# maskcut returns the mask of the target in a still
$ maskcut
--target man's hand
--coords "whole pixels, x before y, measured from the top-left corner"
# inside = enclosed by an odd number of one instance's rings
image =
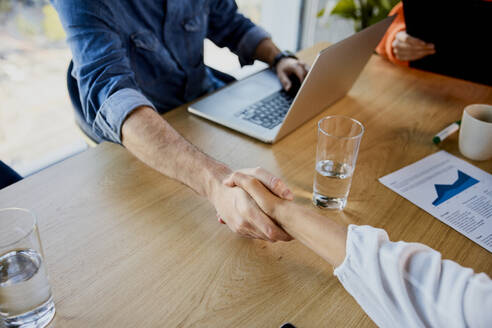
[[[215,207],[222,220],[234,231],[244,236],[272,241],[282,240],[287,241],[292,239],[279,226],[260,210],[253,199],[239,187],[231,188],[222,183],[232,172],[227,166],[214,160],[200,151],[177,133],[166,121],[150,108],[142,107],[135,110],[125,121],[122,128],[123,144],[134,154],[149,166],[170,177],[179,180],[192,188],[199,194],[208,198]],[[293,195],[279,179],[262,169],[254,169],[244,170],[269,185],[271,190],[285,199],[293,199]]]
[[[308,65],[297,59],[287,57],[283,58],[278,62],[276,67],[277,75],[284,89],[287,91],[291,88],[292,84],[288,77],[288,76],[293,74],[297,76],[301,82],[303,81],[306,76],[309,69]],[[264,62],[270,65],[270,66],[274,65],[274,60],[276,55],[280,53],[280,51],[270,38],[266,38],[259,43],[255,51],[255,58]]]
[[[293,193],[288,189],[282,181],[265,170],[260,168],[254,169],[245,169],[237,171],[224,180],[220,186],[217,186],[212,194],[211,200],[217,211],[219,219],[226,223],[230,229],[244,237],[260,239],[274,242],[277,241],[289,241],[293,238],[283,230],[268,216],[261,210],[251,196],[241,188],[226,184],[230,177],[239,174],[246,176],[260,184],[268,188],[267,193],[272,195],[271,192],[287,200],[293,200]]]
[[[435,49],[434,44],[425,42],[417,38],[411,36],[406,33],[406,31],[401,31],[396,34],[395,39],[392,44],[393,52],[398,60],[405,61],[412,61],[420,59],[426,56],[431,55],[435,53]]]
[[[291,88],[292,84],[288,76],[293,74],[297,76],[301,83],[304,79],[308,73],[309,69],[308,65],[297,59],[287,57],[280,60],[277,65],[276,68],[277,75],[285,91],[287,91]]]
[[[259,181],[246,174],[239,172],[235,172],[226,179],[225,183],[230,186],[237,186],[242,188],[250,195],[251,195],[261,209],[271,217],[272,217],[287,231],[298,240],[305,245],[313,250],[335,267],[340,265],[343,261],[346,255],[346,248],[347,228],[344,226],[314,211],[310,208],[297,205],[293,202],[286,201],[277,197],[267,190],[263,184]]]
[[[243,170],[241,171],[237,171],[228,176],[224,183],[226,185],[230,187],[239,187],[246,191],[251,196],[262,211],[271,217],[274,218],[279,215],[278,211],[280,207],[285,201],[278,197],[278,192],[268,192],[272,189],[261,180],[255,178]]]

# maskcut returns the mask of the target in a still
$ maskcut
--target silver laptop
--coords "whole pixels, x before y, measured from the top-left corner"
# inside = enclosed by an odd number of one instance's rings
[[[312,67],[295,96],[284,91],[275,73],[270,69],[266,69],[242,80],[233,83],[193,104],[188,108],[189,112],[220,124],[267,143],[274,143],[291,132],[299,126],[347,94],[371,56],[375,48],[395,17],[388,17],[380,22],[348,38],[330,46],[319,53]]]

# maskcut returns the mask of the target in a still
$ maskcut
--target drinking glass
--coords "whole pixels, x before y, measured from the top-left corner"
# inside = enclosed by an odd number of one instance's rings
[[[55,309],[50,285],[48,281],[44,257],[35,215],[27,209],[9,208],[0,210],[0,327],[37,328],[45,327],[52,319],[55,313]]]
[[[317,206],[322,208],[342,210],[346,205],[361,139],[364,132],[364,128],[362,124],[356,120],[345,116],[329,116],[322,119],[318,122],[318,137],[316,157],[315,174],[313,188],[313,203]]]

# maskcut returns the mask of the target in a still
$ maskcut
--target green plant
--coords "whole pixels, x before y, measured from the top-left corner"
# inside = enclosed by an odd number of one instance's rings
[[[354,20],[354,26],[356,31],[359,31],[381,20],[387,16],[391,10],[400,0],[339,0],[335,7],[331,10],[330,14]],[[326,14],[325,9],[323,9],[318,13],[318,17],[322,17]]]

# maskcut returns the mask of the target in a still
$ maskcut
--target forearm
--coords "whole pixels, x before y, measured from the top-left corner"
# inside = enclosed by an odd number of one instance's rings
[[[490,322],[491,314],[483,309],[490,307],[486,300],[492,293],[492,281],[485,274],[473,275],[473,271],[462,267],[452,261],[441,261],[441,254],[422,244],[398,242],[390,242],[386,231],[368,226],[350,225],[348,228],[312,210],[278,198],[270,193],[262,183],[249,178],[243,174],[234,173],[225,183],[230,186],[239,186],[247,191],[264,211],[274,218],[283,229],[318,254],[335,267],[334,273],[346,289],[350,293],[377,324],[382,327],[393,327],[397,321],[402,327],[425,326],[441,326],[445,327],[456,324],[460,326],[485,326],[485,322]]]
[[[275,57],[280,51],[270,38],[266,38],[261,41],[258,45],[255,51],[255,59],[261,60],[262,61],[270,65],[272,65]]]
[[[345,257],[346,249],[347,227],[337,223],[325,216],[319,214],[311,209],[288,202],[283,202],[274,215],[277,221],[285,231],[318,254],[335,267],[341,264]]]
[[[225,165],[214,160],[199,150],[185,139],[155,111],[148,107],[140,107],[132,112],[124,122],[122,128],[122,143],[126,148],[144,163],[165,175],[184,183],[201,195],[210,198],[211,193],[220,184],[222,179],[230,173],[230,169]]]

